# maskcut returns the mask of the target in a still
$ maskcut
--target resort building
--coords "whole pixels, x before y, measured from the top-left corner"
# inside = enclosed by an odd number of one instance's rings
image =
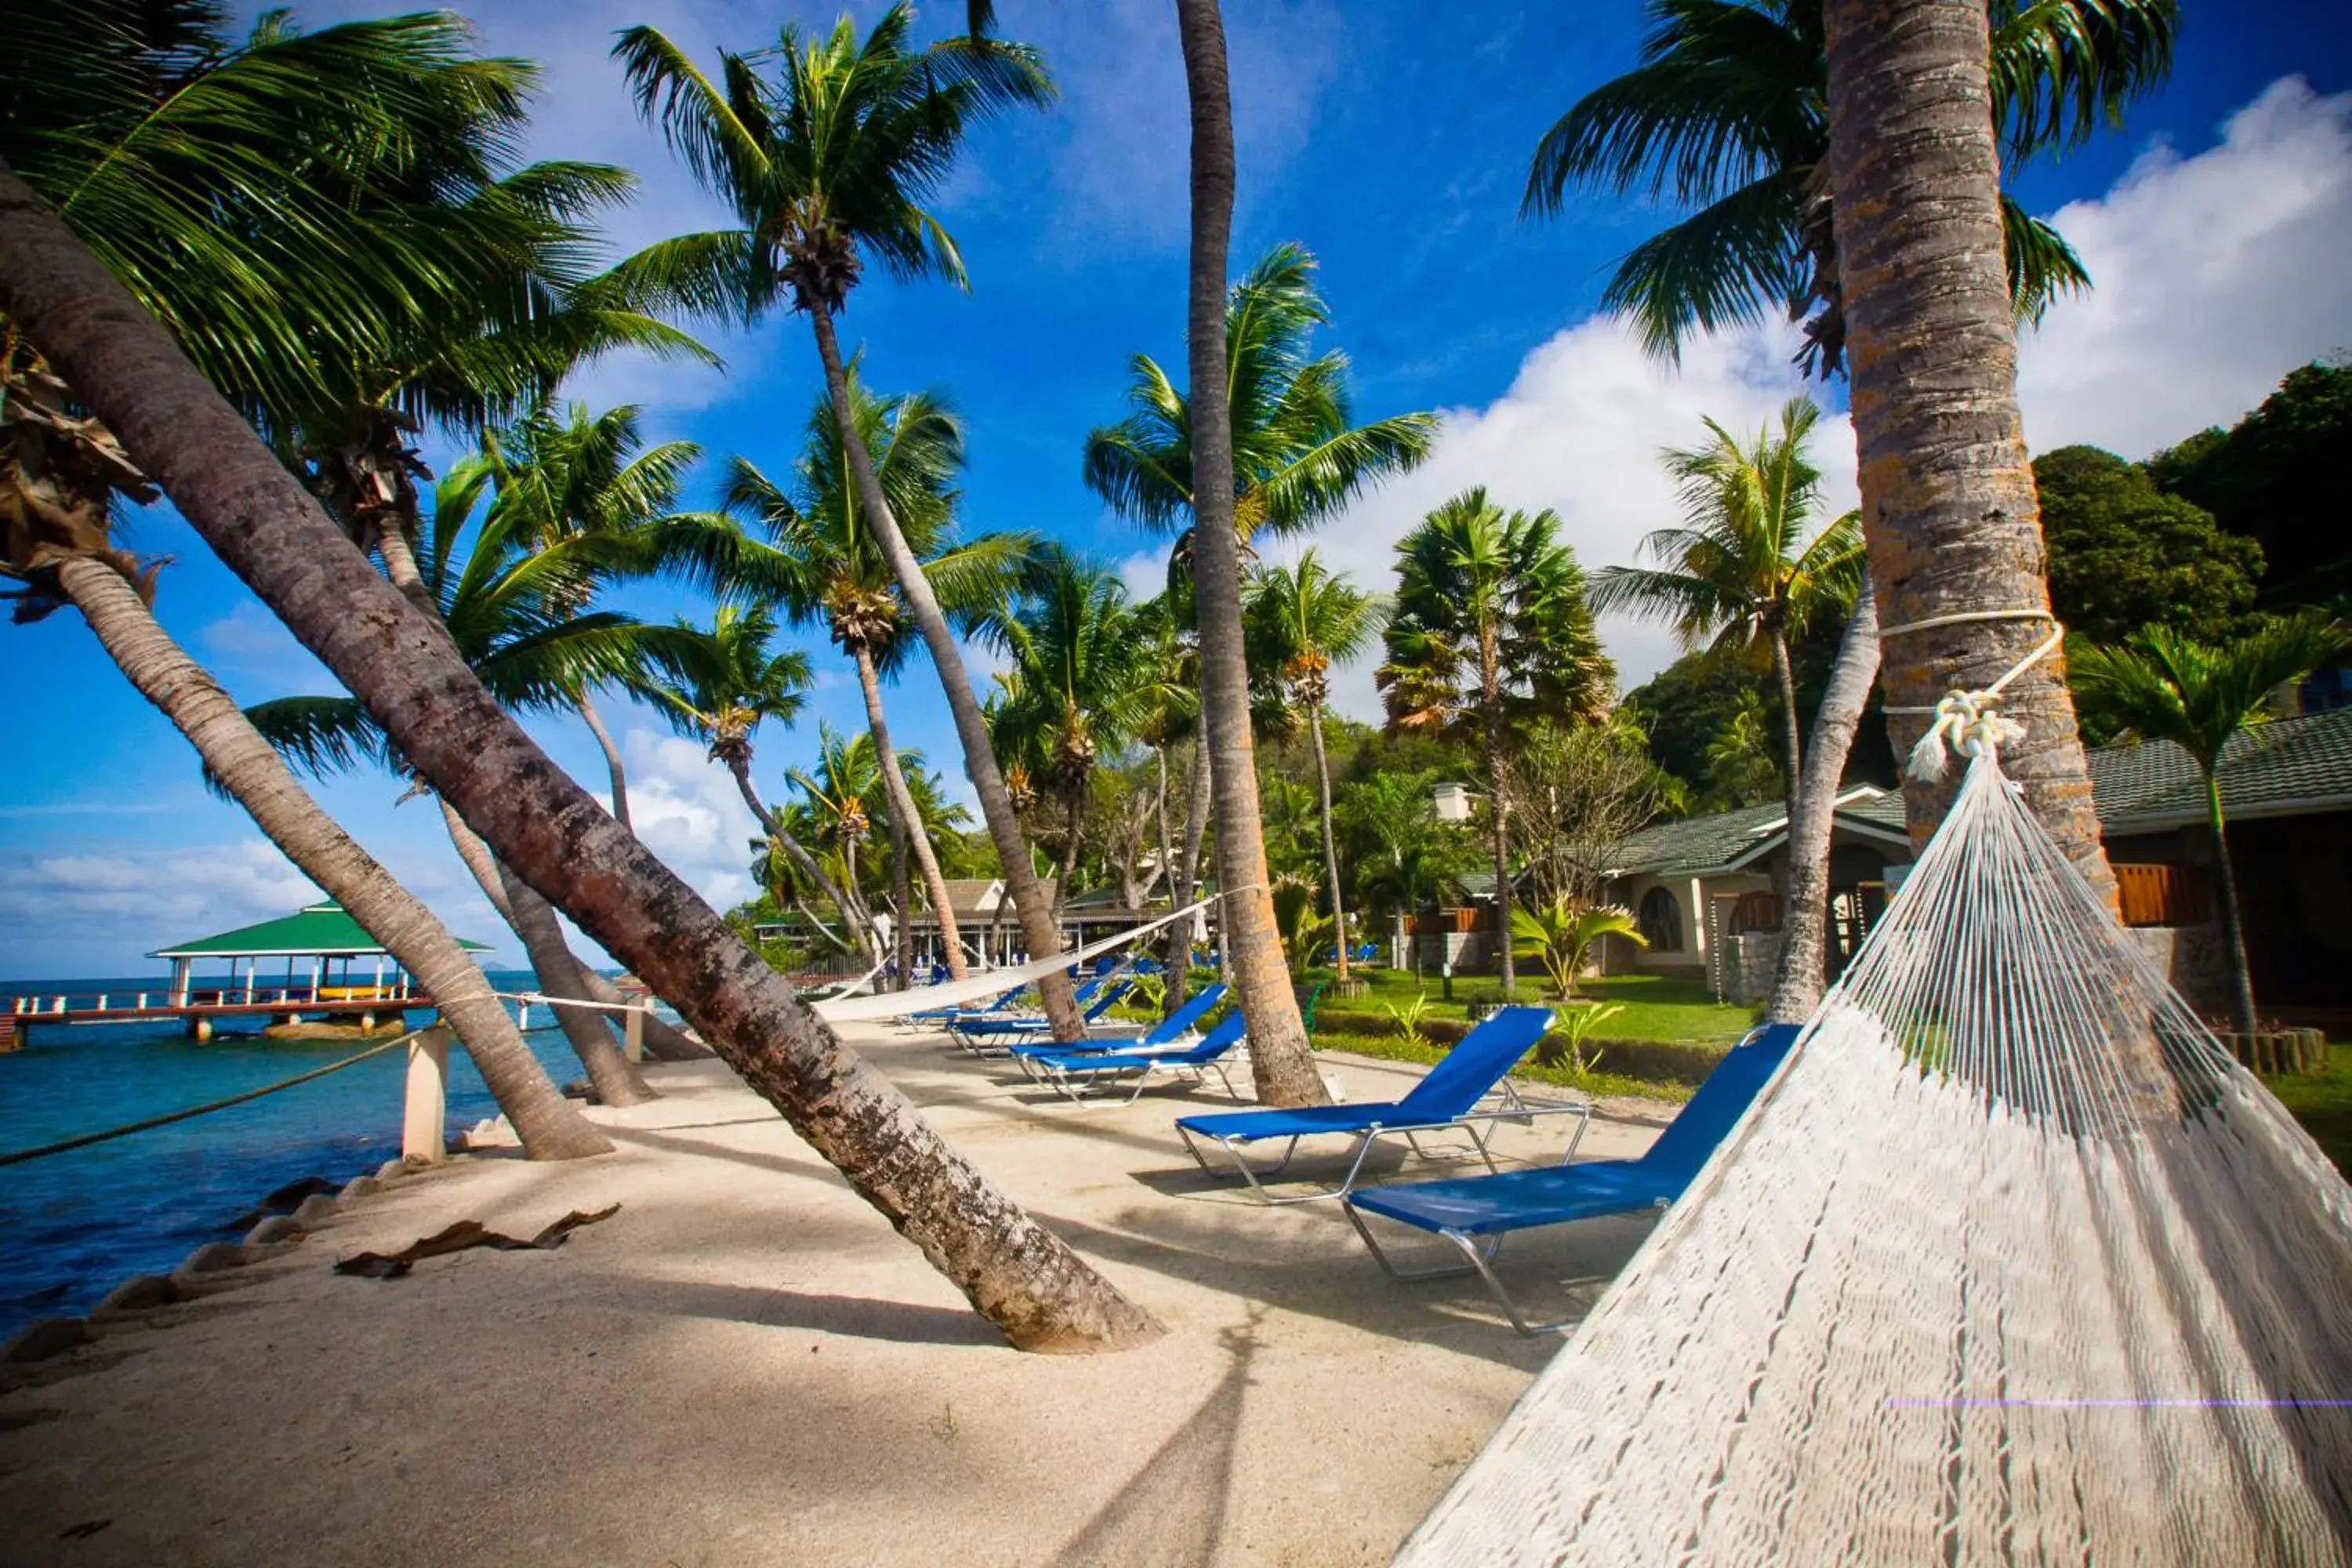
[[[1016,908],[1002,879],[947,879],[948,900],[968,959],[988,967],[1005,967],[1027,962],[1028,954]],[[1162,916],[1169,910],[1164,899],[1146,899],[1142,907],[1130,907],[1115,889],[1074,892],[1063,906],[1060,928],[1066,948],[1098,941]],[[915,910],[909,929],[918,973],[944,961],[940,922],[926,903]],[[762,922],[753,928],[760,940],[805,941],[810,934],[794,920]],[[1049,900],[1055,891],[1055,879],[1044,876],[1039,882]]]
[[[2318,1022],[2352,1014],[2352,708],[2276,721],[2238,734],[2225,752],[2219,775],[2255,991],[2265,1011]],[[1719,997],[1747,1004],[1766,994],[1779,956],[1787,848],[1786,811],[1777,804],[1657,825],[1629,837],[1613,858],[1610,897],[1635,912],[1649,947],[1611,942],[1603,963],[1611,973],[1673,973],[1702,977]],[[2109,744],[2087,753],[2095,799],[2126,922],[2185,995],[2204,1005],[2220,1005],[2227,982],[2203,778],[2193,759],[2172,742]],[[1899,793],[1859,785],[1841,795],[1833,819],[1828,951],[1832,973],[1853,953],[1912,859]]]

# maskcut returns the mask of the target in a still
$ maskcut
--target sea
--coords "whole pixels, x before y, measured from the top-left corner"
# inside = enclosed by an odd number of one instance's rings
[[[266,1194],[312,1175],[339,1184],[399,1154],[406,1053],[394,1050],[276,1094],[166,1127],[0,1169],[0,1339],[32,1319],[80,1313],[132,1274],[167,1273],[199,1244],[239,1238]],[[261,1038],[258,1019],[226,1023],[208,1044],[188,1039],[177,1023],[33,1028],[22,1049],[0,1055],[0,1154],[30,1148],[214,1100],[299,1074],[362,1049],[367,1041],[281,1041]],[[499,1113],[486,1087],[461,1048],[451,1053],[447,1125],[455,1131]],[[0,1007],[24,994],[162,991],[167,982],[155,977],[0,984]],[[534,1009],[528,1041],[560,1085],[583,1075],[544,1008]],[[529,974],[490,972],[499,991],[530,990]],[[428,1014],[410,1014],[412,1026],[430,1022]]]

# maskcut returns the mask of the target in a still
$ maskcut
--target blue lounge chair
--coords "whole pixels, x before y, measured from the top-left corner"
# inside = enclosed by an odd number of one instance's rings
[[[1081,1101],[1101,1088],[1115,1088],[1132,1078],[1132,1087],[1124,1103],[1131,1103],[1157,1078],[1164,1074],[1202,1083],[1213,1071],[1229,1095],[1238,1099],[1226,1074],[1225,1059],[1244,1040],[1245,1025],[1239,1008],[1229,1013],[1194,1044],[1180,1048],[1073,1051],[1061,1055],[1032,1054],[1024,1064],[1039,1079],[1073,1100]]]
[[[1102,1038],[1089,1043],[1041,1042],[1013,1045],[1010,1055],[1033,1079],[1039,1075],[1031,1058],[1181,1048],[1189,1044],[1201,1019],[1223,998],[1225,985],[1218,981],[1185,1003],[1176,1011],[1135,1036]]]
[[[908,1026],[919,1027],[940,1026],[955,1019],[996,1015],[1012,1007],[1028,988],[1024,983],[1015,985],[984,1006],[977,1008],[947,1006],[908,1015],[901,1022]]]
[[[1549,1008],[1507,1005],[1480,1021],[1402,1100],[1390,1102],[1265,1110],[1179,1119],[1176,1124],[1188,1150],[1205,1171],[1216,1173],[1201,1149],[1202,1141],[1222,1148],[1258,1196],[1269,1203],[1296,1203],[1339,1197],[1349,1192],[1371,1150],[1384,1136],[1402,1136],[1420,1152],[1419,1134],[1457,1131],[1464,1132],[1490,1170],[1496,1169],[1481,1125],[1500,1118],[1528,1119],[1537,1115],[1572,1114],[1580,1119],[1568,1152],[1571,1156],[1591,1118],[1589,1103],[1535,1104],[1520,1099],[1502,1082],[1512,1066],[1542,1037],[1553,1016]],[[1352,1159],[1337,1188],[1276,1198],[1262,1184],[1286,1168],[1302,1138],[1345,1134],[1356,1139]],[[1288,1141],[1281,1160],[1264,1173],[1252,1166],[1244,1152],[1248,1144],[1271,1139]],[[1481,1111],[1481,1103],[1497,1091],[1506,1095],[1500,1106]]]
[[[1035,1039],[1051,1033],[1051,1021],[1045,1014],[973,1016],[947,1021],[946,1028],[956,1043],[972,1054],[984,1057],[1004,1055],[1015,1042]],[[1133,983],[1123,975],[1091,979],[1076,987],[1073,998],[1083,1007],[1083,1020],[1091,1026],[1128,992]]]
[[[1567,1325],[1561,1321],[1531,1326],[1492,1270],[1493,1260],[1506,1235],[1518,1230],[1643,1211],[1662,1212],[1679,1197],[1786,1058],[1800,1032],[1798,1025],[1772,1025],[1755,1030],[1726,1057],[1645,1153],[1637,1158],[1517,1170],[1500,1174],[1362,1189],[1347,1196],[1347,1212],[1360,1237],[1390,1278],[1408,1281],[1478,1273],[1520,1334],[1530,1335]],[[1395,1267],[1362,1217],[1369,1213],[1441,1236],[1464,1254],[1467,1265],[1402,1272]]]

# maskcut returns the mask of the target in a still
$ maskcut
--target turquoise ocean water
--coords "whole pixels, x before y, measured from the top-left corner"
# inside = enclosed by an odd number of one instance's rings
[[[398,1154],[405,1052],[394,1050],[329,1076],[226,1110],[74,1152],[0,1169],[0,1337],[33,1318],[81,1311],[131,1274],[168,1271],[198,1244],[239,1237],[238,1224],[268,1191],[313,1174],[341,1183]],[[235,1094],[327,1064],[363,1047],[365,1041],[279,1042],[264,1039],[235,1024],[204,1045],[186,1038],[176,1025],[34,1028],[26,1049],[0,1056],[0,1153],[42,1144]],[[486,1089],[461,1049],[452,1053],[449,1125],[455,1131],[498,1113]],[[162,981],[0,984],[0,1006],[20,993],[162,990]],[[527,1038],[560,1084],[583,1076],[559,1031],[535,1029]],[[528,976],[492,973],[499,990],[520,989]]]

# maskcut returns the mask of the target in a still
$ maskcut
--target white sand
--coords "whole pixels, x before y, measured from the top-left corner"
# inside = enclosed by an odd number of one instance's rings
[[[1016,1353],[759,1100],[716,1063],[655,1067],[660,1102],[598,1116],[624,1145],[615,1157],[553,1166],[475,1154],[352,1203],[301,1243],[226,1276],[220,1292],[111,1328],[99,1343],[9,1376],[0,1401],[0,1563],[258,1564],[1329,1564],[1384,1563],[1558,1343],[1513,1335],[1470,1279],[1399,1288],[1380,1273],[1333,1203],[1270,1210],[1197,1172],[1169,1125],[1175,1113],[1223,1103],[1215,1093],[1150,1091],[1134,1108],[1078,1110],[930,1037],[866,1026],[856,1036],[959,1147],[1171,1327],[1164,1340],[1129,1353],[1065,1359]],[[334,1257],[397,1247],[463,1217],[525,1236],[564,1213],[619,1202],[621,1212],[551,1253],[478,1251],[422,1262],[410,1279],[383,1282],[333,1277]],[[1615,1271],[1646,1231],[1645,1222],[1612,1220],[1517,1242],[1505,1276],[1545,1312]],[[1636,1152],[1671,1108],[1626,1101],[1596,1117],[1584,1153]],[[1332,1054],[1323,1059],[1354,1100],[1393,1098],[1414,1069]],[[1500,1146],[1525,1158],[1556,1155],[1567,1122],[1505,1132]]]

